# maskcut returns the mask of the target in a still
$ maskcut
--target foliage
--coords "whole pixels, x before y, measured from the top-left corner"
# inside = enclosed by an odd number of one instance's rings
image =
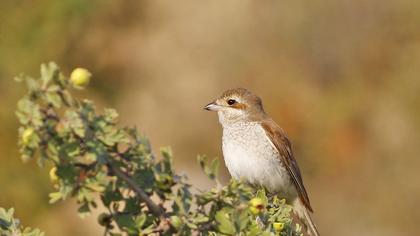
[[[135,128],[117,128],[118,113],[112,109],[105,109],[102,113],[98,113],[93,103],[88,100],[78,100],[71,95],[70,90],[75,87],[53,62],[41,67],[41,75],[38,80],[27,76],[21,76],[16,79],[27,84],[28,92],[18,103],[17,115],[21,125],[19,129],[21,158],[26,161],[36,157],[40,166],[51,163],[50,177],[56,191],[50,194],[50,204],[72,197],[76,199],[79,205],[78,213],[82,217],[89,215],[92,209],[97,207],[99,198],[106,211],[98,216],[98,223],[104,227],[106,235],[145,235],[149,234],[170,235],[174,234],[183,235],[239,235],[301,235],[299,225],[293,226],[289,215],[291,207],[275,196],[268,196],[263,189],[256,192],[252,186],[233,180],[226,186],[203,191],[193,194],[186,176],[176,174],[173,168],[171,151],[167,148],[161,149],[161,158],[157,158],[153,153],[147,139],[139,134]],[[214,160],[208,165],[205,157],[199,157],[199,162],[207,176],[217,182],[218,160]]]
[[[11,208],[7,210],[3,208],[0,208],[0,236],[44,236],[44,233],[42,232],[38,229],[32,229],[28,227],[24,228],[20,225],[20,221],[18,219],[14,218],[14,210],[15,209]]]

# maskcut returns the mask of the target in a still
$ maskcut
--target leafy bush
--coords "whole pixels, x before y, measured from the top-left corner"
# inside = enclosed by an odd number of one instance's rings
[[[172,155],[170,149],[164,147],[161,151],[161,157],[157,158],[153,153],[147,138],[139,134],[135,128],[121,128],[117,127],[118,113],[113,109],[105,109],[102,113],[97,112],[93,103],[88,100],[78,100],[70,94],[70,89],[83,89],[88,83],[74,84],[73,74],[70,80],[63,75],[54,63],[41,66],[41,75],[39,79],[23,76],[18,77],[17,81],[26,83],[27,93],[18,103],[17,115],[21,124],[19,131],[21,157],[26,161],[36,157],[39,165],[43,167],[47,161],[53,165],[50,171],[50,177],[56,191],[49,194],[51,204],[72,197],[77,199],[79,206],[78,212],[81,217],[88,216],[92,209],[97,207],[99,199],[105,211],[99,215],[98,223],[104,227],[106,235],[145,235],[149,234],[170,235],[174,234],[185,235],[301,235],[300,225],[294,225],[289,214],[292,208],[276,196],[268,196],[263,189],[258,190],[244,183],[232,180],[225,186],[193,194],[185,176],[175,173],[172,164]],[[199,163],[208,177],[217,182],[218,160],[214,160],[208,164],[205,157],[198,157]],[[86,72],[83,76],[90,80],[90,73]]]
[[[19,220],[14,218],[14,209],[12,208],[8,210],[3,209],[5,208],[0,208],[0,235],[3,236],[45,236],[43,235],[45,234],[38,229],[32,229],[28,227],[24,228],[20,225],[20,221]]]

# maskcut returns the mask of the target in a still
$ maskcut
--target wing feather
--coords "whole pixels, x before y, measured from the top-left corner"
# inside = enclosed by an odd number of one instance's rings
[[[275,146],[279,153],[281,159],[289,173],[290,176],[298,192],[299,196],[303,203],[311,212],[313,211],[305,188],[303,182],[301,174],[297,163],[295,159],[291,148],[291,144],[284,131],[271,119],[268,119],[261,122],[262,127],[263,127],[271,141]]]

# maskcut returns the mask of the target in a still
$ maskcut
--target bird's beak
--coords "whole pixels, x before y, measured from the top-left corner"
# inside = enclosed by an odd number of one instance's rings
[[[205,110],[212,111],[217,111],[221,109],[219,108],[223,107],[219,105],[214,102],[213,102],[211,103],[210,103],[204,107]]]

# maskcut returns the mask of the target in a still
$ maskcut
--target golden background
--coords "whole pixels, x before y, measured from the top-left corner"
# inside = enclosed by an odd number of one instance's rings
[[[74,201],[48,205],[48,192],[52,190],[47,169],[39,169],[34,162],[22,164],[17,149],[17,122],[14,111],[18,98],[23,95],[23,89],[12,77],[22,72],[37,76],[40,63],[55,60],[67,74],[78,65],[88,68],[94,75],[91,87],[78,95],[95,100],[99,107],[116,107],[121,115],[121,126],[136,126],[150,138],[156,152],[163,146],[170,145],[174,151],[176,170],[189,174],[192,183],[201,188],[212,186],[201,173],[196,161],[196,154],[221,157],[221,130],[215,114],[205,112],[201,108],[230,87],[245,87],[261,96],[266,110],[289,134],[315,211],[314,217],[322,234],[346,236],[361,235],[377,236],[415,235],[419,232],[420,162],[420,2],[413,0],[390,1],[386,0],[356,1],[255,1],[245,0],[223,1],[188,1],[34,0],[2,0],[0,7],[0,207],[15,207],[18,216],[25,225],[39,227],[49,235],[102,235],[94,216],[81,220],[77,215]],[[221,178],[225,183],[230,177],[224,168]]]

